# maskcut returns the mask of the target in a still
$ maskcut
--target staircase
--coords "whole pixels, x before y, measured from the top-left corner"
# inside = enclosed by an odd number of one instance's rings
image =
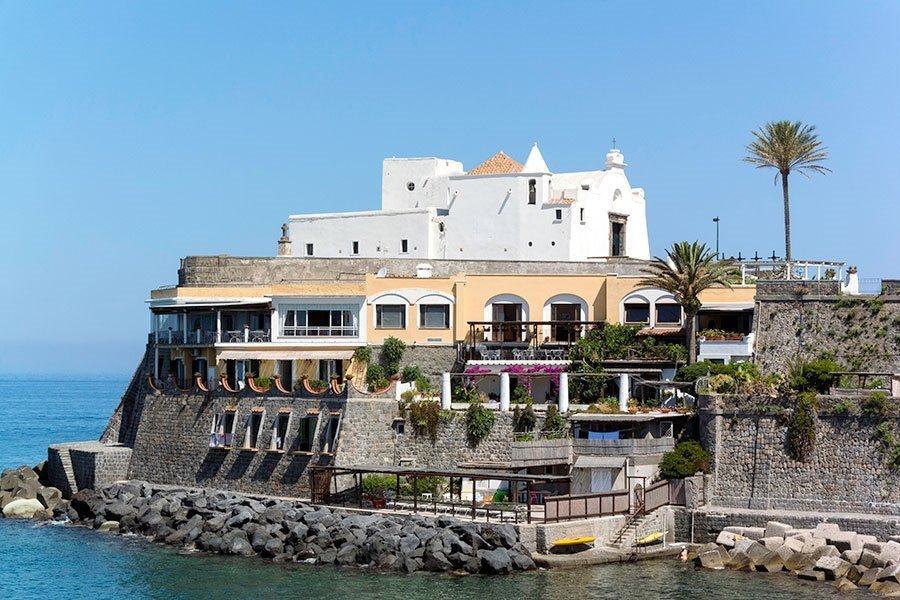
[[[638,532],[643,524],[652,518],[652,514],[643,513],[639,513],[634,515],[629,515],[625,525],[610,542],[610,546],[622,550],[626,550],[632,548]]]

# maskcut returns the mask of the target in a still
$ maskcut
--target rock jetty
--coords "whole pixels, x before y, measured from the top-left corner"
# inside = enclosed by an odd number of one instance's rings
[[[815,529],[797,529],[786,523],[771,521],[764,527],[727,527],[719,533],[715,543],[690,546],[687,558],[694,560],[698,566],[711,569],[723,569],[728,568],[747,571],[787,572],[806,580],[828,582],[843,590],[865,587],[881,596],[900,597],[900,539],[896,536],[881,542],[874,536],[858,534],[852,531],[843,531],[834,523],[819,523]]]
[[[23,518],[43,520],[51,519],[65,511],[66,505],[58,488],[42,486],[39,473],[43,469],[44,463],[35,468],[24,466],[14,469],[3,470],[0,474],[0,510],[5,518]]]
[[[295,562],[349,566],[353,565],[408,572],[420,571],[504,574],[536,568],[528,550],[520,543],[518,531],[513,525],[476,523],[447,518],[355,513],[315,506],[292,500],[257,498],[212,490],[159,488],[145,482],[132,481],[113,484],[96,490],[81,490],[71,498],[66,513],[73,522],[104,531],[140,534],[160,543],[218,554],[260,557],[283,563]]]

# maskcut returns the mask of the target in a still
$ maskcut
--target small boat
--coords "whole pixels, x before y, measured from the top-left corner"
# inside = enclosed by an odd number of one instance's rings
[[[583,537],[569,538],[565,538],[552,542],[552,547],[562,547],[584,545],[591,544],[598,538],[594,537],[584,536]]]
[[[647,546],[662,542],[664,536],[662,532],[657,532],[646,536],[634,542],[634,546]]]

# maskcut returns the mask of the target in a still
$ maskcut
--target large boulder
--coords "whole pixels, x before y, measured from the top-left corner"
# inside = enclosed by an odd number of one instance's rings
[[[64,503],[61,491],[54,487],[40,487],[36,497],[46,509],[52,511]]]
[[[505,548],[497,548],[493,550],[482,550],[477,552],[481,560],[481,571],[488,574],[505,574],[510,572],[512,568],[512,561],[508,552]]]
[[[847,550],[862,550],[863,544],[855,532],[839,532],[826,537],[827,544],[834,546],[840,553]]]
[[[222,551],[228,554],[244,556],[254,555],[254,551],[246,534],[241,529],[227,533],[222,539]]]
[[[701,566],[708,569],[724,569],[724,563],[721,554],[716,550],[711,550],[700,553],[697,559]]]
[[[30,519],[35,517],[36,513],[42,512],[46,509],[41,502],[35,498],[18,498],[8,503],[2,510],[4,517],[11,518],[23,518]]]
[[[124,517],[132,515],[135,513],[135,509],[130,505],[121,501],[117,501],[105,507],[105,513],[108,520],[115,521],[121,521]]]
[[[813,533],[813,536],[818,538],[825,539],[841,532],[838,525],[833,523],[824,523],[818,523]]]
[[[105,502],[101,494],[94,490],[90,489],[84,489],[75,493],[70,500],[70,507],[76,511],[80,520],[89,520],[94,518],[103,511]]]
[[[726,548],[731,549],[735,547],[736,539],[736,534],[730,531],[722,530],[718,535],[715,543]]]

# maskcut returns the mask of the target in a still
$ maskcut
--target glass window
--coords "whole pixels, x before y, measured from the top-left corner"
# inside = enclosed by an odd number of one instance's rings
[[[376,306],[376,327],[388,329],[404,329],[406,325],[406,306],[401,304],[385,304]]]
[[[528,204],[532,205],[536,204],[536,179],[530,179],[528,183]]]
[[[359,242],[357,241],[353,241],[352,244],[352,254],[356,255],[359,254]]]
[[[670,303],[658,303],[656,306],[656,322],[659,324],[680,324],[681,320],[681,305]]]
[[[643,303],[629,303],[625,305],[625,322],[629,324],[633,324],[648,323],[650,315],[650,308],[649,304]]]
[[[401,242],[401,253],[407,253],[408,251],[408,240],[406,239],[402,239]]]
[[[247,419],[244,448],[257,448],[263,417],[262,413],[256,412],[250,415]]]
[[[308,414],[300,420],[300,424],[298,434],[297,450],[301,452],[310,452],[313,446],[313,442],[318,421],[318,415]]]
[[[624,256],[624,240],[625,224],[620,222],[611,222],[611,256]]]
[[[419,305],[420,317],[420,328],[448,329],[450,325],[449,323],[450,309],[449,305]]]
[[[272,437],[270,449],[274,450],[283,451],[285,448],[286,439],[289,426],[290,414],[288,413],[279,413],[276,417],[273,424]]]
[[[287,337],[298,336],[354,337],[359,335],[357,318],[359,307],[355,305],[282,305],[280,309],[281,315],[282,335]]]
[[[314,245],[311,243],[307,243],[306,246],[306,255],[309,256],[313,256],[314,252]]]
[[[562,220],[563,217],[562,212],[564,212],[560,209],[556,209],[555,212],[555,220]]]

